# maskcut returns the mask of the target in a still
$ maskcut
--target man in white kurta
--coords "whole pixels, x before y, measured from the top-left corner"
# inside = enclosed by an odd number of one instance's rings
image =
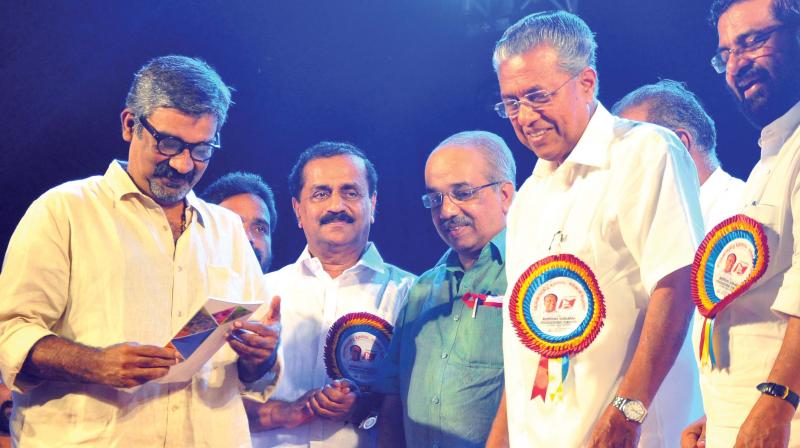
[[[716,316],[714,337],[717,368],[700,366],[702,391],[707,420],[705,435],[707,447],[745,446],[800,447],[800,420],[794,406],[782,397],[762,393],[755,387],[762,383],[774,383],[796,393],[800,390],[800,359],[797,349],[800,336],[800,253],[795,236],[800,234],[800,222],[793,217],[800,212],[798,175],[800,171],[800,89],[796,75],[800,67],[800,46],[795,25],[781,26],[799,20],[798,12],[768,0],[748,0],[711,6],[717,26],[720,52],[714,57],[714,68],[725,75],[727,86],[746,118],[762,132],[758,143],[761,149],[760,159],[748,177],[740,204],[741,212],[759,222],[765,230],[769,252],[768,267],[761,278]],[[697,348],[702,321],[695,321],[694,341]],[[694,441],[700,427],[688,430]],[[742,48],[749,42],[757,42],[756,47]]]
[[[359,424],[377,405],[370,407],[366,396],[338,393],[331,385],[335,378],[328,378],[324,357],[324,349],[329,328],[341,317],[350,313],[367,312],[394,325],[415,276],[383,261],[374,243],[368,241],[370,226],[374,218],[377,176],[371,163],[360,150],[349,144],[324,141],[303,152],[289,177],[296,217],[305,234],[308,245],[296,262],[266,276],[270,290],[282,298],[283,349],[284,373],[279,388],[265,405],[248,405],[253,432],[253,444],[257,447],[375,447],[377,428]],[[338,399],[342,406],[333,406]],[[326,397],[332,399],[326,406]]]
[[[191,190],[201,177],[213,153],[231,96],[215,72],[200,60],[177,56],[154,58],[137,73],[121,117],[123,139],[130,143],[128,162],[113,161],[104,175],[66,183],[45,193],[31,205],[12,236],[0,276],[0,367],[4,382],[14,390],[13,440],[18,447],[82,446],[239,447],[250,446],[241,393],[263,400],[275,377],[268,370],[279,334],[256,323],[245,323],[243,329],[251,331],[238,342],[226,344],[187,381],[162,384],[152,381],[164,376],[176,360],[177,352],[165,346],[210,297],[261,303],[267,299],[263,277],[236,214],[198,199]]]
[[[520,140],[539,157],[532,174],[520,189],[508,217],[507,271],[509,288],[504,318],[505,395],[488,445],[590,447],[621,446],[664,446],[663,433],[680,431],[679,427],[666,427],[651,401],[680,348],[692,310],[688,292],[688,272],[702,228],[698,199],[698,181],[692,162],[677,138],[665,128],[614,118],[595,98],[594,41],[591,31],[578,17],[561,11],[530,15],[508,29],[495,49],[495,62],[503,102],[496,106],[501,116],[508,116]],[[508,302],[519,277],[535,262],[555,254],[573,254],[593,271],[605,298],[606,316],[596,338],[582,351],[572,355],[562,399],[531,397],[541,356],[522,343],[511,322]],[[554,40],[585,50],[570,71]],[[624,406],[611,406],[616,397],[638,403],[637,409],[651,408],[642,425]]]

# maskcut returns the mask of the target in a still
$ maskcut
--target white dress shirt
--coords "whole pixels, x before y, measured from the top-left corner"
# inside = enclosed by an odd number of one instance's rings
[[[767,236],[769,248],[769,262],[766,272],[751,288],[726,307],[715,319],[715,353],[718,366],[713,370],[700,366],[700,381],[707,418],[707,443],[709,447],[733,446],[739,428],[761,394],[755,388],[758,383],[765,382],[773,366],[783,340],[787,324],[787,316],[800,316],[800,263],[792,263],[792,258],[800,256],[800,249],[795,246],[794,235],[800,233],[800,221],[792,218],[800,212],[800,134],[797,130],[800,125],[800,102],[785,114],[762,130],[760,139],[761,157],[748,178],[740,205],[742,212],[761,223]],[[800,414],[796,414],[792,422],[790,446],[800,447]],[[696,318],[693,333],[695,353],[699,343],[702,319]]]
[[[700,187],[700,203],[705,225],[705,231],[708,232],[721,221],[738,213],[741,207],[741,197],[744,191],[745,183],[741,180],[732,176],[726,172],[719,166]]]
[[[307,247],[295,263],[266,275],[270,291],[281,296],[283,376],[272,398],[287,401],[294,401],[311,389],[320,388],[332,380],[327,376],[323,357],[325,340],[330,327],[340,316],[355,312],[367,312],[378,316],[393,324],[405,302],[407,294],[415,276],[383,261],[374,244],[370,242],[358,263],[333,279],[324,270],[318,258],[311,256]],[[317,419],[292,429],[283,428],[252,434],[253,445],[257,447],[325,447],[338,448],[375,446],[376,429],[368,431],[355,430],[353,424],[321,419]]]
[[[659,281],[670,273],[691,264],[702,229],[696,172],[691,160],[679,141],[668,130],[652,125],[615,118],[600,104],[578,143],[561,166],[540,159],[517,195],[508,216],[507,254],[508,298],[519,276],[533,263],[549,255],[567,253],[577,256],[593,270],[605,297],[606,315],[603,327],[592,344],[582,352],[571,357],[569,374],[564,386],[564,399],[560,402],[530,398],[540,356],[520,343],[509,318],[507,301],[505,305],[503,342],[508,423],[511,445],[517,447],[578,447],[585,444],[596,420],[612,400],[637,346],[650,295]],[[640,446],[664,446],[664,432],[680,432],[682,428],[666,426],[659,404],[654,401],[644,425]]]
[[[235,353],[226,345],[187,383],[166,385],[147,383],[138,389],[128,390],[93,384],[79,384],[50,381],[32,384],[17,376],[33,344],[46,335],[56,335],[94,348],[127,342],[164,346],[210,296],[262,302],[267,295],[262,275],[237,216],[217,206],[206,204],[190,192],[187,196],[188,226],[176,243],[162,207],[139,191],[119,162],[114,161],[104,175],[64,184],[45,193],[30,206],[11,238],[0,279],[0,368],[5,383],[13,387],[15,412],[11,428],[15,441],[21,447],[85,446],[234,447],[249,446],[247,419],[239,395],[246,387],[239,381]],[[264,381],[252,386],[264,390]]]

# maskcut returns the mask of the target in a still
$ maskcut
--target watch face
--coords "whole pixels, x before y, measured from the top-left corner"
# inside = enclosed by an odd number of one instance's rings
[[[642,422],[646,414],[646,409],[640,401],[632,400],[623,405],[623,413],[627,419],[639,422]]]

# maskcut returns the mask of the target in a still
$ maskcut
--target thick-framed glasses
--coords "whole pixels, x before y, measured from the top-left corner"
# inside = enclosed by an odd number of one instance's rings
[[[442,205],[445,195],[449,196],[452,201],[456,203],[460,203],[468,201],[474,197],[480,190],[502,183],[501,181],[498,181],[475,187],[459,189],[445,193],[437,192],[432,192],[422,195],[421,199],[425,208],[429,209],[438,207]]]
[[[713,56],[710,62],[715,71],[719,74],[725,74],[727,63],[731,56],[735,54],[740,57],[753,54],[764,46],[774,33],[788,26],[784,24],[778,24],[763,29],[754,31],[739,38],[737,47],[729,49],[721,49]]]
[[[206,162],[212,157],[215,151],[221,148],[220,143],[220,136],[217,131],[213,141],[209,142],[188,143],[177,137],[163,134],[158,131],[143,116],[137,118],[142,125],[153,137],[157,142],[156,147],[157,151],[161,154],[168,157],[173,157],[183,152],[184,148],[188,148],[192,159],[198,162]]]
[[[494,105],[494,109],[501,118],[513,118],[518,115],[521,105],[524,102],[532,108],[536,110],[540,109],[545,106],[551,101],[553,96],[564,86],[579,75],[582,72],[580,71],[573,75],[558,87],[550,91],[540,90],[527,93],[519,99],[506,99]]]

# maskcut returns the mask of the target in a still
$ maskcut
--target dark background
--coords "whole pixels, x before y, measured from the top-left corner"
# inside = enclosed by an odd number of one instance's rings
[[[492,47],[508,23],[536,10],[553,9],[554,1],[487,0],[351,0],[181,1],[0,1],[0,248],[4,254],[12,231],[30,203],[45,190],[65,181],[103,173],[113,158],[126,159],[128,150],[121,138],[119,117],[134,71],[152,57],[173,53],[201,57],[216,68],[226,83],[236,88],[233,106],[223,133],[224,151],[217,154],[196,190],[200,191],[216,178],[234,169],[260,173],[275,190],[280,221],[273,237],[274,269],[294,261],[306,243],[292,215],[285,177],[300,151],[321,140],[347,140],[362,148],[374,162],[379,174],[378,214],[371,236],[387,261],[418,274],[430,267],[445,249],[418,197],[424,192],[423,169],[427,153],[441,140],[458,131],[481,128],[503,135],[516,157],[520,184],[530,173],[536,158],[518,142],[509,123],[497,117],[491,109],[498,96],[491,60]],[[744,179],[758,158],[757,133],[740,115],[708,62],[716,46],[716,32],[705,24],[709,2],[694,0],[573,0],[571,4],[597,34],[600,99],[608,108],[628,91],[661,78],[682,80],[699,95],[718,124],[718,154],[727,171]]]

